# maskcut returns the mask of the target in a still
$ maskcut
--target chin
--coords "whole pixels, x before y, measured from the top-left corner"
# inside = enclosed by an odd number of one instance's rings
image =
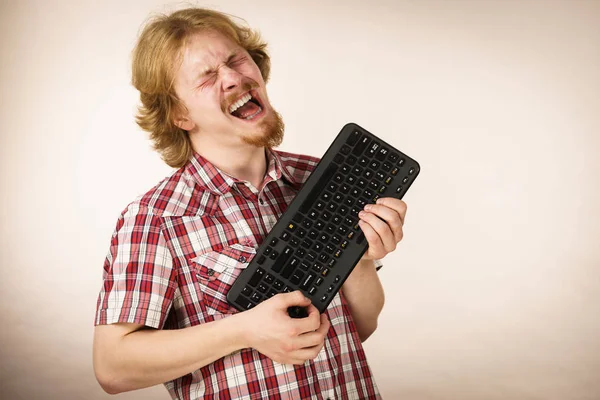
[[[253,133],[242,137],[243,141],[248,144],[259,147],[263,147],[272,148],[277,147],[282,143],[283,139],[285,126],[282,119],[281,115],[273,109],[271,108],[270,112],[263,111],[261,112],[266,114],[262,116],[262,120],[256,121],[258,125]]]

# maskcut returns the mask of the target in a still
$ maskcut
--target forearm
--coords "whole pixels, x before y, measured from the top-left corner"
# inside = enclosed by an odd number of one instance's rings
[[[213,362],[226,355],[246,347],[241,326],[236,320],[236,315],[216,321],[184,329],[168,330],[142,329],[127,334],[114,342],[95,346],[94,365],[99,382],[108,393],[116,393],[143,388],[166,382],[187,374]]]
[[[384,292],[373,261],[367,261],[361,260],[350,275],[342,287],[342,291],[349,305],[351,313],[360,337],[363,342],[375,331],[377,325],[377,320],[384,304]]]

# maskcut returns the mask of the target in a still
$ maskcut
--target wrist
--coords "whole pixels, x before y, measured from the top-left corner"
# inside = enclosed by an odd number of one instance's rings
[[[221,321],[228,323],[227,329],[230,334],[230,340],[234,347],[233,351],[236,351],[251,347],[251,337],[250,330],[245,321],[247,311],[243,311],[235,314],[229,317],[222,320]]]

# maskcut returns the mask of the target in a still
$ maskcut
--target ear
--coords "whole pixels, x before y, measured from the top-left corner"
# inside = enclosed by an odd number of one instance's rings
[[[185,116],[179,116],[175,118],[174,123],[175,125],[181,129],[186,131],[190,131],[195,127],[195,123],[187,117]]]

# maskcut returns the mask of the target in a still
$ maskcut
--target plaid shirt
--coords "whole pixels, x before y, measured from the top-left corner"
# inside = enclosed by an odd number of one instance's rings
[[[269,163],[263,189],[259,192],[246,182],[228,176],[196,153],[186,165],[128,206],[119,218],[104,266],[103,284],[97,304],[96,325],[123,322],[141,324],[158,329],[178,329],[205,323],[224,318],[237,312],[226,300],[226,293],[242,269],[246,267],[260,244],[289,204],[318,162],[316,158],[275,151],[267,151]],[[316,358],[299,366],[280,364],[249,348],[228,355],[200,369],[165,384],[173,399],[380,399],[379,393],[373,378],[346,300],[339,292],[326,311],[331,324],[324,346]]]

